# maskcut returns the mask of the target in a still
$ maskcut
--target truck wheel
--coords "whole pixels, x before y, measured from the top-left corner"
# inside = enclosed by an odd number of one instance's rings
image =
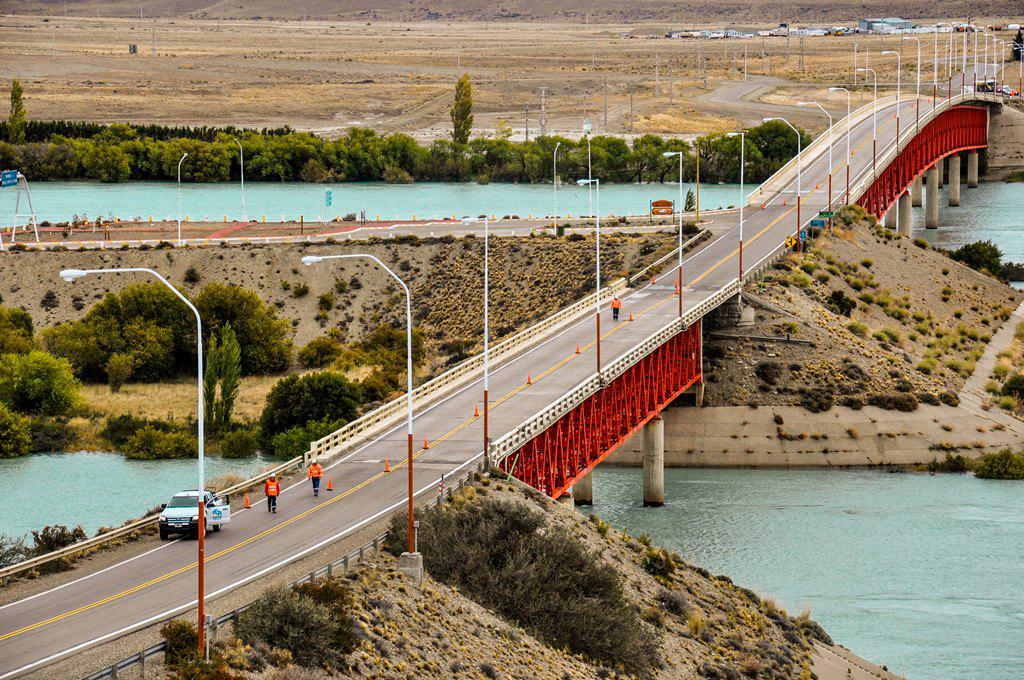
[[[216,532],[220,532],[221,530],[221,525],[213,525],[213,531]]]
[[[159,527],[159,534],[160,540],[169,540],[169,534],[168,530],[164,527]]]

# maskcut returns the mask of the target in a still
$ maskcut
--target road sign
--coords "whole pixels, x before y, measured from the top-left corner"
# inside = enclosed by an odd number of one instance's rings
[[[332,205],[333,197],[333,193],[331,189],[327,189],[325,192],[325,204],[328,208]]]
[[[826,224],[825,220],[821,219],[813,219],[809,222],[811,227],[824,227]]]
[[[0,188],[3,188],[17,185],[18,181],[18,170],[8,170],[0,172]]]
[[[835,217],[836,213],[833,211],[820,211],[818,215],[823,218],[831,218]]]
[[[650,211],[652,215],[672,215],[674,212],[674,202],[670,200],[661,199],[650,202]]]
[[[805,241],[807,238],[807,233],[805,230],[801,230],[799,236],[799,237],[801,241]]]
[[[795,247],[797,243],[797,239],[793,236],[789,236],[788,238],[787,236],[786,243],[787,247],[791,248]]]

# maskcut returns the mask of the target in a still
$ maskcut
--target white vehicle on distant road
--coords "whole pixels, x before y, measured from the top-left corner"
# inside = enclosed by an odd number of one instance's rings
[[[169,503],[165,504],[159,517],[159,534],[161,540],[167,540],[172,533],[186,533],[194,536],[198,536],[198,490],[185,490],[174,495]],[[230,504],[227,498],[216,496],[213,492],[205,490],[206,530],[220,531],[222,526],[230,522]]]

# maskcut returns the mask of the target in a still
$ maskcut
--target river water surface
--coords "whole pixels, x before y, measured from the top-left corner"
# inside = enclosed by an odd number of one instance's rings
[[[653,542],[678,551],[688,560],[773,598],[794,614],[807,607],[836,641],[862,656],[914,679],[1018,679],[1024,676],[1024,483],[979,480],[967,475],[925,475],[843,470],[666,470],[666,506],[642,508],[642,474],[639,469],[599,468],[594,477],[594,508],[587,510],[634,534],[650,533]]]

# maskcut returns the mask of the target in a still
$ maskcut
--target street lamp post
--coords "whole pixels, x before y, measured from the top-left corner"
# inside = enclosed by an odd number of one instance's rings
[[[881,51],[881,55],[892,55],[896,57],[897,63],[897,98],[896,121],[896,141],[895,145],[898,152],[899,149],[900,139],[901,107],[901,101],[900,97],[901,87],[901,55],[896,51],[891,50]],[[898,220],[898,211],[897,218]]]
[[[561,142],[556,142],[553,154],[553,205],[552,218],[553,224],[557,217],[557,187],[558,183],[557,164],[557,155]]]
[[[683,280],[682,278],[683,252],[683,193],[682,188],[683,186],[682,177],[683,151],[668,151],[663,153],[663,157],[670,157],[677,156],[679,161],[678,172],[679,194],[677,210],[679,215],[678,240],[678,269],[677,278],[678,284],[679,312],[679,316],[682,317]]]
[[[828,177],[829,181],[828,198],[829,211],[832,207],[833,188],[832,184],[833,166],[833,117],[820,103],[813,101],[808,102],[797,102],[799,107],[813,106],[818,108],[828,117],[829,123],[828,133],[829,135],[829,160]]]
[[[484,326],[483,377],[483,431],[484,455],[489,465],[489,338],[490,334],[489,329],[489,219],[486,213],[483,220],[484,228],[484,269],[483,273],[484,303]],[[477,218],[467,218],[462,220],[465,224],[477,222]]]
[[[373,261],[388,273],[403,289],[406,299],[407,376],[407,451],[408,501],[407,505],[408,523],[408,554],[417,555],[415,539],[414,514],[413,459],[413,389],[412,332],[411,297],[410,289],[400,277],[379,259],[373,255],[369,254],[356,253],[352,254],[317,256],[303,256],[300,261],[307,266],[330,260],[357,259],[368,259]]]
[[[921,41],[919,38],[912,36],[905,36],[905,38],[916,42],[917,46],[916,76],[916,83],[915,96],[920,97],[921,50]]]
[[[873,97],[872,120],[872,134],[873,152],[872,167],[873,177],[876,173],[877,147],[877,73],[872,69],[868,68],[858,69],[863,70],[866,74],[871,73],[873,80]]]
[[[247,222],[247,217],[245,205],[244,173],[244,152],[242,146],[236,137],[234,140],[238,146],[240,154],[240,175],[241,197],[242,221]]]
[[[601,302],[600,289],[601,291],[600,258],[600,179],[581,179],[577,181],[578,185],[584,185],[596,187],[597,193],[597,200],[598,210],[595,216],[596,254],[596,266],[595,270],[596,286],[595,294],[596,308],[596,364],[598,376],[600,380],[601,360],[601,325],[600,320]]]
[[[802,250],[802,239],[800,238],[801,224],[802,190],[801,192],[802,164],[802,159],[801,136],[798,130],[789,121],[784,118],[778,117],[763,118],[763,122],[780,121],[784,123],[793,130],[797,138],[798,153],[797,154],[797,197],[796,212],[797,220],[796,233],[798,250]]]
[[[177,179],[178,217],[177,221],[178,245],[180,246],[182,242],[181,231],[182,206],[181,185],[181,165],[189,153],[185,152],[179,161],[177,168]]]
[[[845,92],[847,97],[847,116],[846,120],[847,124],[846,145],[846,187],[844,204],[849,204],[850,168],[850,139],[852,132],[850,116],[851,114],[851,93],[846,87],[829,87],[829,93],[840,91]]]
[[[730,132],[725,135],[728,137],[740,136],[740,163],[739,174],[740,178],[739,201],[739,238],[738,261],[738,280],[742,288],[743,266],[744,217],[744,206],[746,199],[744,191],[745,146],[745,131],[738,132]]]
[[[146,273],[153,276],[174,293],[194,314],[197,326],[197,398],[198,484],[197,535],[198,550],[197,568],[198,648],[200,656],[204,654],[205,620],[205,537],[206,530],[205,505],[205,462],[203,376],[203,361],[202,322],[198,309],[180,292],[156,271],[146,268],[109,268],[88,270],[76,269],[60,270],[59,276],[66,282],[70,283],[86,275],[116,273]]]

